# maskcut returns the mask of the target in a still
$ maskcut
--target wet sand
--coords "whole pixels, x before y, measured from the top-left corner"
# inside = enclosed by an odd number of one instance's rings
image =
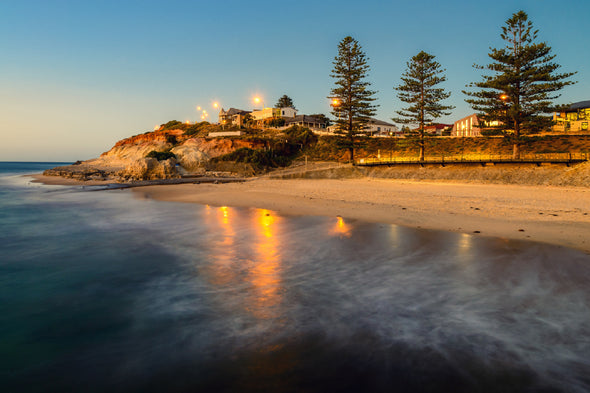
[[[280,180],[259,179],[243,183],[223,184],[190,184],[142,187],[133,189],[138,197],[177,202],[207,204],[218,206],[255,207],[273,210],[285,215],[302,215],[341,216],[345,219],[353,219],[394,224],[411,227],[441,230],[504,238],[539,241],[579,249],[590,253],[590,189],[573,187],[525,186],[489,184],[474,184],[373,179],[348,179],[342,180],[312,179]]]
[[[205,204],[219,206],[252,207],[269,209],[288,215],[341,216],[345,219],[354,219],[413,227],[473,234],[484,236],[537,241],[574,248],[590,253],[590,188],[574,187],[532,186],[416,181],[366,178],[362,179],[291,179],[287,180],[259,179],[238,183],[216,184],[182,184],[145,186],[131,189],[140,198],[151,198],[164,201]],[[109,182],[82,182],[71,179],[34,175],[35,181],[47,184],[76,185],[105,185]]]

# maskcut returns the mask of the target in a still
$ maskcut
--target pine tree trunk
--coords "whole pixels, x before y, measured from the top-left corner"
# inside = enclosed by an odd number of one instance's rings
[[[353,147],[349,147],[350,161],[351,159],[352,165],[355,165],[354,158],[354,149]]]
[[[520,159],[520,125],[515,119],[514,124],[515,132],[514,132],[513,153],[513,160],[517,160]]]

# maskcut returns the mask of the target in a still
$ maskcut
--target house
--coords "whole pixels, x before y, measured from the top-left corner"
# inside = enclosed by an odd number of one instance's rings
[[[253,119],[258,121],[260,120],[264,120],[272,118],[294,118],[297,114],[297,110],[293,108],[289,107],[283,107],[281,108],[264,108],[260,110],[255,110],[251,112]]]
[[[222,108],[219,114],[219,124],[223,125],[223,126],[227,125],[231,125],[242,126],[243,124],[244,116],[252,112],[249,111],[241,110],[242,109],[230,108],[227,112]]]
[[[312,130],[326,130],[327,124],[325,120],[321,118],[312,116],[304,115],[299,115],[289,118],[285,118],[285,122],[284,127],[290,127],[296,125],[306,127]]]
[[[374,118],[370,118],[368,122],[366,123],[365,128],[367,135],[372,136],[394,136],[398,134],[398,129],[396,125],[383,121]]]
[[[452,129],[454,125],[438,123],[434,123],[432,124],[426,125],[424,126],[424,130],[425,134],[436,135],[441,137],[446,130],[448,136],[448,131]],[[414,131],[419,131],[419,129],[415,129]]]
[[[397,126],[393,124],[373,118],[369,118],[368,122],[365,124],[365,128],[364,133],[369,136],[377,137],[396,136],[401,136],[401,132],[399,131]],[[337,129],[337,125],[335,124],[328,127],[328,131],[331,133],[335,133]]]
[[[451,136],[458,137],[477,137],[482,136],[482,131],[491,128],[500,126],[503,123],[499,121],[486,122],[478,118],[477,114],[473,114],[455,122],[451,131]]]
[[[560,113],[554,113],[553,118],[555,123],[552,128],[553,131],[558,132],[569,133],[580,132],[587,133],[589,130],[588,124],[590,121],[590,100],[574,103]]]

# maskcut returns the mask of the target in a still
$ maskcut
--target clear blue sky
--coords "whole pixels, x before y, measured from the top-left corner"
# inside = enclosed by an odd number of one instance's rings
[[[92,158],[109,149],[119,139],[147,131],[169,120],[201,120],[195,106],[206,108],[215,122],[217,114],[210,105],[216,100],[224,107],[251,109],[253,95],[263,96],[265,106],[272,106],[283,93],[289,95],[301,113],[329,113],[328,96],[333,83],[330,73],[338,42],[348,34],[357,39],[370,59],[370,82],[378,94],[378,118],[388,121],[401,106],[393,91],[410,57],[422,50],[434,54],[447,71],[444,87],[453,93],[448,103],[457,106],[452,115],[441,120],[448,123],[472,113],[461,91],[467,83],[480,80],[481,72],[472,68],[472,63],[487,64],[488,47],[501,47],[500,28],[511,14],[521,9],[525,10],[539,31],[539,39],[549,43],[564,71],[577,71],[578,84],[565,89],[559,102],[573,102],[590,99],[590,51],[586,48],[590,8],[589,1],[502,0],[490,1],[299,1],[293,2],[261,1],[57,1],[0,0],[0,160],[71,160]]]

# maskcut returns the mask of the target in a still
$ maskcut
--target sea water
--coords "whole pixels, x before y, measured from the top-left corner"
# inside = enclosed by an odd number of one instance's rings
[[[360,222],[337,217],[287,217],[265,210],[161,202],[138,198],[128,190],[98,190],[92,187],[47,186],[34,183],[22,174],[41,171],[57,164],[0,163],[0,391],[5,392],[245,392],[265,391],[346,392],[394,391],[399,392],[584,392],[590,390],[590,256],[574,250],[548,245]]]

